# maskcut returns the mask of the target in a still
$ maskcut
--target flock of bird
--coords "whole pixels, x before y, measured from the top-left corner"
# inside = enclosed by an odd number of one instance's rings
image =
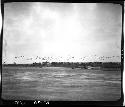
[[[15,59],[22,59],[34,61],[35,60],[47,61],[58,60],[65,59],[63,57],[41,57],[37,56],[34,58],[28,58],[24,56],[16,56]],[[92,56],[93,57],[86,56],[78,59],[81,61],[82,60],[83,61],[90,58],[95,58],[101,61],[103,60],[115,58],[120,58],[120,56],[109,56],[111,57],[100,56],[100,57],[96,55]],[[70,57],[66,58],[67,61],[73,60],[77,59],[74,57]]]

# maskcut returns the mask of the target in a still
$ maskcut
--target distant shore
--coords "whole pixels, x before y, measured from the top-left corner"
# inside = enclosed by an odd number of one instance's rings
[[[26,64],[15,64],[17,63],[11,64],[2,64],[3,67],[40,67],[38,68],[47,67],[66,67],[74,69],[76,68],[83,69],[95,69],[99,70],[97,69],[106,70],[120,70],[121,68],[121,63],[119,62],[89,62],[85,63],[81,62],[50,62],[52,63],[48,62],[42,62],[44,63],[40,63]]]

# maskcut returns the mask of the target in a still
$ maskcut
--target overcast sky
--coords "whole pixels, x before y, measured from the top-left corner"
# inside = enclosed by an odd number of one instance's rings
[[[4,31],[3,38],[4,38],[3,42],[3,61],[7,63],[11,63],[15,62],[20,63],[29,63],[37,61],[39,62],[41,61],[40,57],[52,57],[51,61],[109,61],[121,61],[121,41],[122,19],[122,8],[119,4],[95,3],[27,3],[23,3],[17,2],[19,3],[6,3],[4,7],[4,28],[3,33]],[[35,58],[38,56],[40,58]]]

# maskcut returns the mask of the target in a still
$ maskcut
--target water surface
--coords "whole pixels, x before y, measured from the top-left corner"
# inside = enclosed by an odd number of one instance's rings
[[[121,71],[114,70],[112,71],[91,70],[81,69],[76,69],[61,67],[45,67],[41,68],[35,67],[4,67],[2,71],[2,98],[9,100],[42,100],[71,101],[115,101],[121,98]]]

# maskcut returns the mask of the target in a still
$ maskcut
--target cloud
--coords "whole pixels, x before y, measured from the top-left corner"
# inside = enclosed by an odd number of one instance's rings
[[[91,55],[95,54],[105,56],[120,55],[120,49],[119,49],[121,42],[120,43],[121,35],[121,7],[115,5],[93,4],[86,4],[58,3],[25,3],[27,4],[21,3],[9,3],[5,5],[4,33],[4,38],[7,44],[6,49],[8,51],[7,58],[10,59],[15,56],[22,55],[34,57],[37,56],[63,56],[63,58],[67,57],[68,55],[77,57],[83,57],[87,55]]]

